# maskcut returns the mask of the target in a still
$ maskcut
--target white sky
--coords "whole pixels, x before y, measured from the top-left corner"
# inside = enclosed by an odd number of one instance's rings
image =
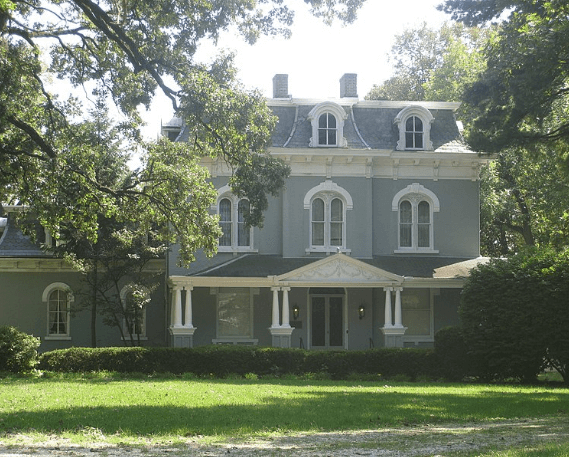
[[[362,100],[374,84],[378,84],[392,76],[387,56],[394,42],[394,37],[406,29],[418,27],[425,21],[431,27],[437,27],[450,18],[435,8],[443,0],[367,0],[358,14],[358,20],[351,25],[343,26],[337,23],[330,27],[310,15],[304,0],[292,0],[287,2],[296,12],[291,39],[263,37],[253,46],[248,45],[238,36],[228,33],[223,36],[217,47],[232,50],[236,53],[236,64],[239,69],[239,79],[249,88],[259,88],[266,97],[272,97],[272,77],[278,73],[288,74],[289,94],[298,98],[339,98],[339,80],[344,73],[356,73],[358,77],[358,95]],[[155,138],[159,134],[161,122],[171,119],[173,112],[167,101],[157,98],[151,111],[143,115],[148,125],[145,135],[149,138]],[[208,62],[216,52],[213,48],[203,52],[202,60]]]

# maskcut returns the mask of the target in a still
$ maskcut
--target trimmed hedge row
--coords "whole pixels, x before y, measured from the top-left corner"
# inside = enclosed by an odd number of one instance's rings
[[[41,355],[39,369],[58,372],[81,372],[104,371],[154,373],[170,373],[174,374],[191,373],[200,376],[224,377],[230,374],[244,375],[250,373],[260,375],[300,375],[308,373],[323,374],[333,379],[344,379],[353,374],[380,375],[385,378],[401,376],[411,380],[421,377],[436,379],[441,378],[440,365],[433,350],[423,349],[377,349],[362,351],[323,352],[292,349],[228,346],[204,346],[190,349],[180,348],[74,348],[51,351]]]

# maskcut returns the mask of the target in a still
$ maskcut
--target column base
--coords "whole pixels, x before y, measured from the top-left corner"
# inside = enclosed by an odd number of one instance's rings
[[[172,326],[168,328],[172,337],[171,340],[171,345],[174,347],[193,348],[193,337],[196,327],[182,327]]]
[[[384,347],[403,347],[403,343],[402,339],[408,327],[398,326],[386,326],[381,328],[381,330],[384,335]]]
[[[295,328],[288,326],[290,327],[270,327],[269,330],[272,336],[272,347],[289,348],[291,347],[291,335]]]

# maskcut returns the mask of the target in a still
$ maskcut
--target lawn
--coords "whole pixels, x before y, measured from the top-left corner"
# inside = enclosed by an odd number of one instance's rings
[[[567,424],[569,416],[569,388],[536,386],[424,383],[366,382],[291,380],[258,380],[236,379],[215,380],[154,377],[122,378],[112,374],[93,375],[53,375],[49,377],[23,378],[9,377],[0,379],[0,442],[14,445],[18,434],[42,437],[55,435],[67,438],[76,443],[87,443],[104,438],[108,443],[131,443],[178,444],[196,436],[205,443],[264,438],[290,434],[356,431],[444,424],[498,423],[509,420],[548,418]],[[552,453],[543,455],[569,455]],[[502,454],[514,456],[527,454]]]

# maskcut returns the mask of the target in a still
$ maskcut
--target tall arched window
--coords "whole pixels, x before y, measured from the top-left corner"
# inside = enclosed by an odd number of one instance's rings
[[[70,339],[70,306],[74,299],[73,295],[69,286],[63,283],[53,283],[44,290],[42,297],[43,302],[47,304],[47,339]]]
[[[225,186],[218,191],[219,198],[217,208],[220,219],[220,224],[223,234],[219,240],[219,251],[250,251],[252,248],[252,227],[247,226],[245,220],[245,215],[250,211],[250,202],[246,199],[239,199],[231,193],[229,186]]]
[[[435,194],[418,183],[414,183],[397,193],[393,200],[392,205],[393,211],[398,211],[398,249],[402,252],[439,252],[434,250],[433,213],[439,211],[439,201]]]

